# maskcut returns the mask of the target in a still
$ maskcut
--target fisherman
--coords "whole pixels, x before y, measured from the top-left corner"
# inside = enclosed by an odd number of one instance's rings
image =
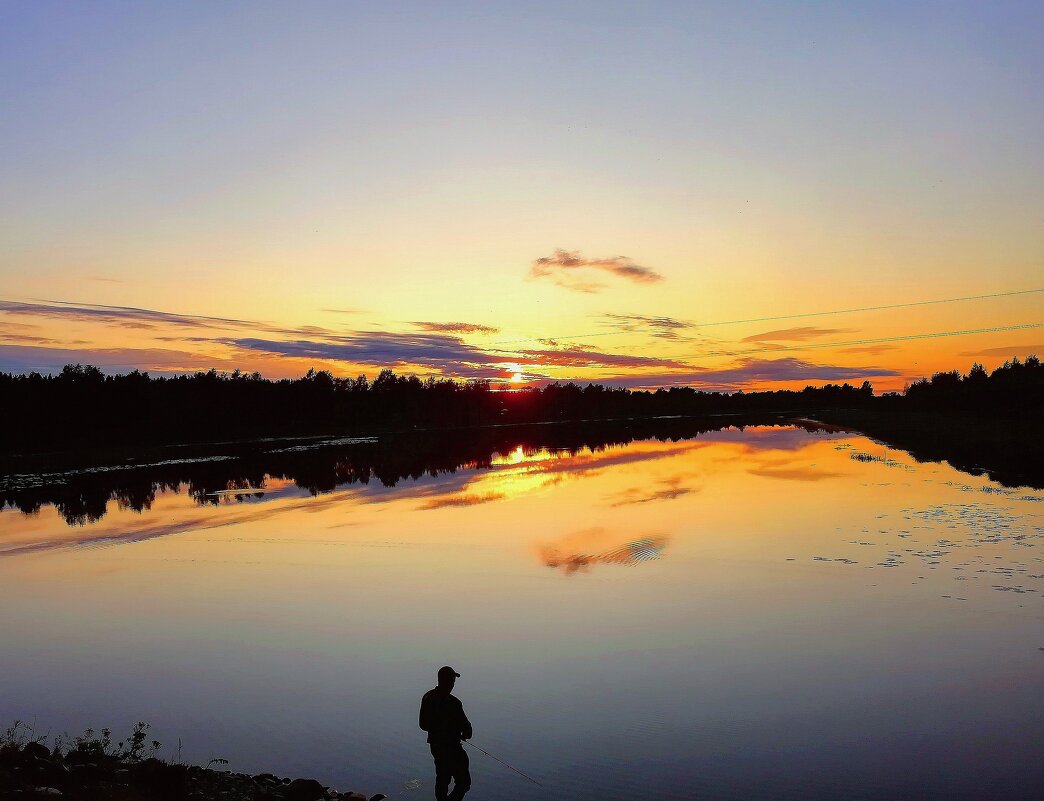
[[[435,801],[461,801],[471,786],[468,756],[460,742],[473,737],[472,726],[464,712],[461,701],[451,694],[459,675],[451,666],[444,666],[438,670],[438,686],[426,692],[422,698],[419,717],[420,728],[428,733],[427,739],[435,764]],[[451,778],[454,784],[453,792],[448,793]]]

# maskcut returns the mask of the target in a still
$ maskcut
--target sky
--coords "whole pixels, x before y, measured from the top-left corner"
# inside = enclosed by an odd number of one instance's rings
[[[299,376],[311,367],[345,377],[382,370],[526,385],[552,380],[596,381],[629,388],[674,385],[748,390],[870,380],[878,390],[899,389],[922,374],[1044,353],[1044,106],[1041,102],[1044,8],[1040,3],[538,3],[149,3],[0,2],[0,371],[58,371],[66,363],[95,363],[109,372],[259,371],[267,377]]]

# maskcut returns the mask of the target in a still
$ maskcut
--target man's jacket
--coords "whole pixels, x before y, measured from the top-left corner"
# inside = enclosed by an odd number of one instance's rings
[[[437,744],[458,743],[463,739],[470,739],[472,735],[472,726],[465,714],[460,700],[451,694],[436,688],[423,694],[419,717],[420,728],[428,733],[427,742]]]

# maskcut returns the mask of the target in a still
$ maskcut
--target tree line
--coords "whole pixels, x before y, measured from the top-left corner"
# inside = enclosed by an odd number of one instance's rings
[[[775,411],[800,413],[823,409],[944,410],[1010,415],[1026,408],[1040,408],[1044,395],[1044,370],[1036,356],[1021,362],[1015,358],[990,373],[977,363],[965,376],[954,370],[914,382],[902,393],[875,394],[869,381],[857,387],[846,383],[792,390],[724,393],[677,386],[653,391],[619,389],[597,384],[551,383],[543,387],[503,391],[484,381],[468,381],[400,375],[386,368],[375,378],[338,378],[328,372],[311,370],[299,379],[268,380],[259,374],[203,372],[187,375],[151,375],[140,371],[108,376],[96,366],[68,365],[57,375],[0,373],[0,410],[6,423],[2,451],[149,443],[210,441],[255,436],[276,436],[315,433],[375,433],[416,429],[470,427],[483,425]]]

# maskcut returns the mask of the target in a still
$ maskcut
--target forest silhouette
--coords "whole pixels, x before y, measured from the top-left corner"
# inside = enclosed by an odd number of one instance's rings
[[[140,374],[107,377],[90,368],[69,368],[58,377],[0,377],[19,388],[23,404],[37,397],[36,421],[19,429],[31,434],[62,407],[79,410],[62,418],[66,426],[83,426],[100,417],[110,424],[112,435],[139,429],[156,411],[123,406],[126,419],[120,420],[101,399],[127,397],[126,386],[136,387],[138,399],[152,394],[158,405],[182,397],[196,397],[191,413],[168,412],[182,427],[203,413],[200,396],[220,405],[235,398],[251,426],[261,426],[273,411],[264,399],[305,404],[299,414],[306,423],[308,408],[321,408],[331,428],[381,434],[356,440],[333,437],[280,440],[269,435],[261,439],[232,439],[243,428],[176,427],[196,434],[220,435],[226,442],[138,448],[130,461],[123,452],[73,451],[63,454],[7,455],[0,479],[0,504],[33,514],[49,503],[73,526],[100,520],[112,499],[123,509],[148,510],[160,492],[184,490],[201,505],[246,499],[264,491],[268,479],[289,480],[314,496],[352,485],[396,486],[401,480],[440,476],[463,469],[489,469],[497,456],[521,448],[527,454],[545,448],[558,452],[598,451],[640,440],[680,441],[725,428],[755,425],[797,425],[815,432],[827,424],[868,434],[923,461],[945,461],[969,473],[984,473],[1004,485],[1044,488],[1044,463],[1040,420],[1024,411],[1041,407],[1044,370],[1036,357],[1012,361],[990,374],[976,366],[965,377],[953,371],[911,384],[904,394],[873,395],[869,384],[809,387],[802,391],[724,395],[676,388],[648,394],[563,383],[516,393],[495,393],[488,384],[425,381],[384,372],[375,382],[343,381],[317,372],[298,380],[273,382],[252,377],[205,375],[153,379]]]
[[[259,374],[200,372],[191,375],[153,376],[140,371],[108,376],[95,366],[67,365],[58,375],[0,373],[0,404],[7,424],[0,453],[225,440],[248,437],[317,434],[373,434],[400,430],[457,428],[490,425],[634,418],[680,415],[737,414],[769,411],[794,413],[838,409],[860,409],[895,415],[916,411],[944,411],[1011,419],[1027,408],[1040,408],[1044,395],[1044,368],[1035,355],[1022,362],[1015,358],[990,373],[976,363],[965,376],[954,370],[914,382],[902,393],[875,394],[869,381],[858,387],[845,383],[793,390],[724,393],[677,387],[645,391],[610,388],[599,384],[551,383],[543,387],[503,391],[484,381],[459,381],[398,375],[386,368],[375,379],[334,377],[330,372],[309,370],[301,379],[267,380]]]

